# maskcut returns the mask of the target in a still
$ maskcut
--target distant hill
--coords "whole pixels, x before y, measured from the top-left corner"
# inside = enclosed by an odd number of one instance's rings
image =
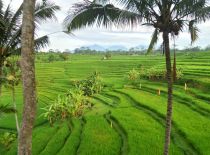
[[[87,46],[85,46],[91,50],[102,51],[102,52],[107,51],[117,51],[121,50],[122,51],[128,51],[128,50],[125,46],[121,45],[116,45],[108,46],[104,46],[96,44]]]

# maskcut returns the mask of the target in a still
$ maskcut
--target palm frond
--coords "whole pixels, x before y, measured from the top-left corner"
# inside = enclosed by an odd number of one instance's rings
[[[81,3],[76,3],[72,8],[72,12],[69,16],[68,15],[64,21],[64,25],[66,29],[70,32],[77,29],[84,28],[88,26],[92,26],[94,25],[99,27],[103,26],[107,28],[111,26],[112,24],[117,26],[121,25],[128,26],[128,25],[132,26],[136,26],[136,23],[140,21],[143,18],[137,14],[126,10],[120,9],[111,4],[107,4],[101,3],[103,4],[87,1],[85,1]]]
[[[159,33],[158,29],[155,29],[155,31],[153,33],[151,41],[149,46],[147,50],[147,54],[150,54],[152,51],[158,40],[158,37]]]
[[[3,4],[2,0],[0,0],[0,18],[3,14]]]
[[[42,48],[46,48],[49,44],[49,38],[47,35],[43,36],[34,40],[36,41],[34,42],[35,46],[35,50],[40,50]]]
[[[199,23],[199,21],[204,21],[204,22],[208,19],[210,19],[210,6],[208,6],[197,10],[195,13],[195,17]]]
[[[45,1],[43,3],[43,1],[40,3],[37,2],[36,4],[35,11],[35,21],[38,23],[42,22],[47,20],[56,19],[55,12],[61,9],[60,8],[58,5],[57,5],[51,2]]]
[[[207,1],[205,0],[181,0],[183,1],[178,1],[174,7],[174,9],[173,10],[176,15],[177,19],[178,17],[179,19],[188,17],[193,18],[201,18],[202,12],[205,13],[202,15],[206,17],[208,13],[206,12],[208,11],[202,11],[206,6],[207,5]],[[208,10],[207,8],[209,7],[205,8]]]
[[[195,25],[196,20],[195,22],[195,20],[191,20],[189,23],[189,32],[191,36],[191,44],[194,42],[198,39],[198,34],[199,30]]]

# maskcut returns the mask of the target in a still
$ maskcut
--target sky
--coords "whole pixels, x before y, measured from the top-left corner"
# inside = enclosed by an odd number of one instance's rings
[[[147,47],[151,39],[151,36],[154,30],[150,27],[141,26],[136,29],[131,31],[132,30],[114,29],[116,28],[111,29],[97,28],[94,27],[86,28],[76,31],[73,31],[74,35],[72,36],[62,33],[57,33],[50,35],[50,46],[42,50],[46,51],[50,49],[58,49],[63,52],[66,49],[73,50],[82,46],[97,45],[105,46],[109,46],[122,45],[128,48],[139,46],[143,46]],[[68,14],[69,10],[74,3],[83,0],[48,0],[54,2],[61,7],[61,11],[56,12],[57,20],[46,22],[41,24],[37,32],[37,35],[40,36],[49,34],[63,30],[63,21]],[[200,30],[199,35],[199,39],[195,42],[193,46],[199,46],[204,47],[210,44],[210,22],[206,22],[198,25]],[[182,48],[189,47],[191,42],[189,33],[187,31],[180,34],[176,40],[176,44],[178,48]],[[15,11],[21,3],[22,0],[12,0],[12,7]],[[4,4],[8,4],[11,0],[3,0]],[[159,43],[159,45],[161,41],[161,37]]]

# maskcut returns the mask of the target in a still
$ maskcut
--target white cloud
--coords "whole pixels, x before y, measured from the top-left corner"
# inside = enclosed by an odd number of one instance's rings
[[[142,45],[148,46],[153,30],[151,27],[140,27],[131,32],[132,31],[121,30],[114,28],[108,30],[101,28],[102,29],[96,28],[89,28],[74,32],[75,36],[70,36],[63,33],[57,33],[50,35],[50,39],[51,43],[48,49],[58,49],[62,50],[67,49],[73,49],[82,46],[90,45],[94,44],[107,45],[123,45],[127,47]],[[38,31],[39,36],[48,34],[59,31],[62,31],[63,28],[62,23],[68,12],[73,3],[81,1],[82,0],[61,0],[57,1],[55,0],[51,0],[61,7],[61,11],[57,12],[57,16],[58,20],[56,21],[52,21],[45,23],[41,25]],[[193,46],[205,46],[210,44],[209,40],[210,36],[210,22],[208,22],[199,25],[200,32],[198,41]],[[176,40],[176,44],[180,46],[177,47],[185,47],[190,45],[190,35],[186,32],[180,34],[179,38]],[[12,6],[16,10],[22,1],[23,0],[13,0]],[[3,0],[4,4],[9,4],[9,0]],[[160,43],[162,39],[160,35]]]

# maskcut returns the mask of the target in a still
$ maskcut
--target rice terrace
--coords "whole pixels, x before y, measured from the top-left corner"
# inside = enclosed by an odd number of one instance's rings
[[[207,41],[205,46],[193,46],[198,39],[198,28],[193,24],[199,24],[209,19],[210,15],[209,2],[201,0],[193,1],[152,0],[148,1],[130,0],[120,0],[116,3],[112,3],[105,0],[83,1],[72,3],[73,13],[67,16],[62,24],[65,29],[65,35],[70,38],[77,34],[80,29],[88,27],[108,27],[112,24],[116,26],[126,24],[132,27],[144,22],[155,28],[152,38],[145,48],[114,49],[110,47],[101,50],[97,48],[80,46],[71,51],[47,50],[47,46],[51,47],[48,35],[33,39],[34,44],[30,44],[30,31],[30,21],[28,24],[27,15],[31,14],[32,22],[39,25],[44,21],[56,18],[55,12],[63,9],[49,0],[43,0],[36,2],[32,0],[26,0],[16,13],[7,6],[4,0],[0,0],[0,47],[0,155],[115,155],[210,155],[210,47]],[[175,41],[181,33],[188,32],[188,27],[190,33],[188,42],[192,41],[192,45],[178,49]],[[57,37],[57,46],[61,48],[65,44],[60,45]],[[31,9],[35,12],[34,16],[30,13]],[[20,25],[21,16],[25,17]],[[18,32],[22,29],[22,35]],[[160,47],[155,47],[156,43]],[[172,11],[171,15],[168,11]]]

